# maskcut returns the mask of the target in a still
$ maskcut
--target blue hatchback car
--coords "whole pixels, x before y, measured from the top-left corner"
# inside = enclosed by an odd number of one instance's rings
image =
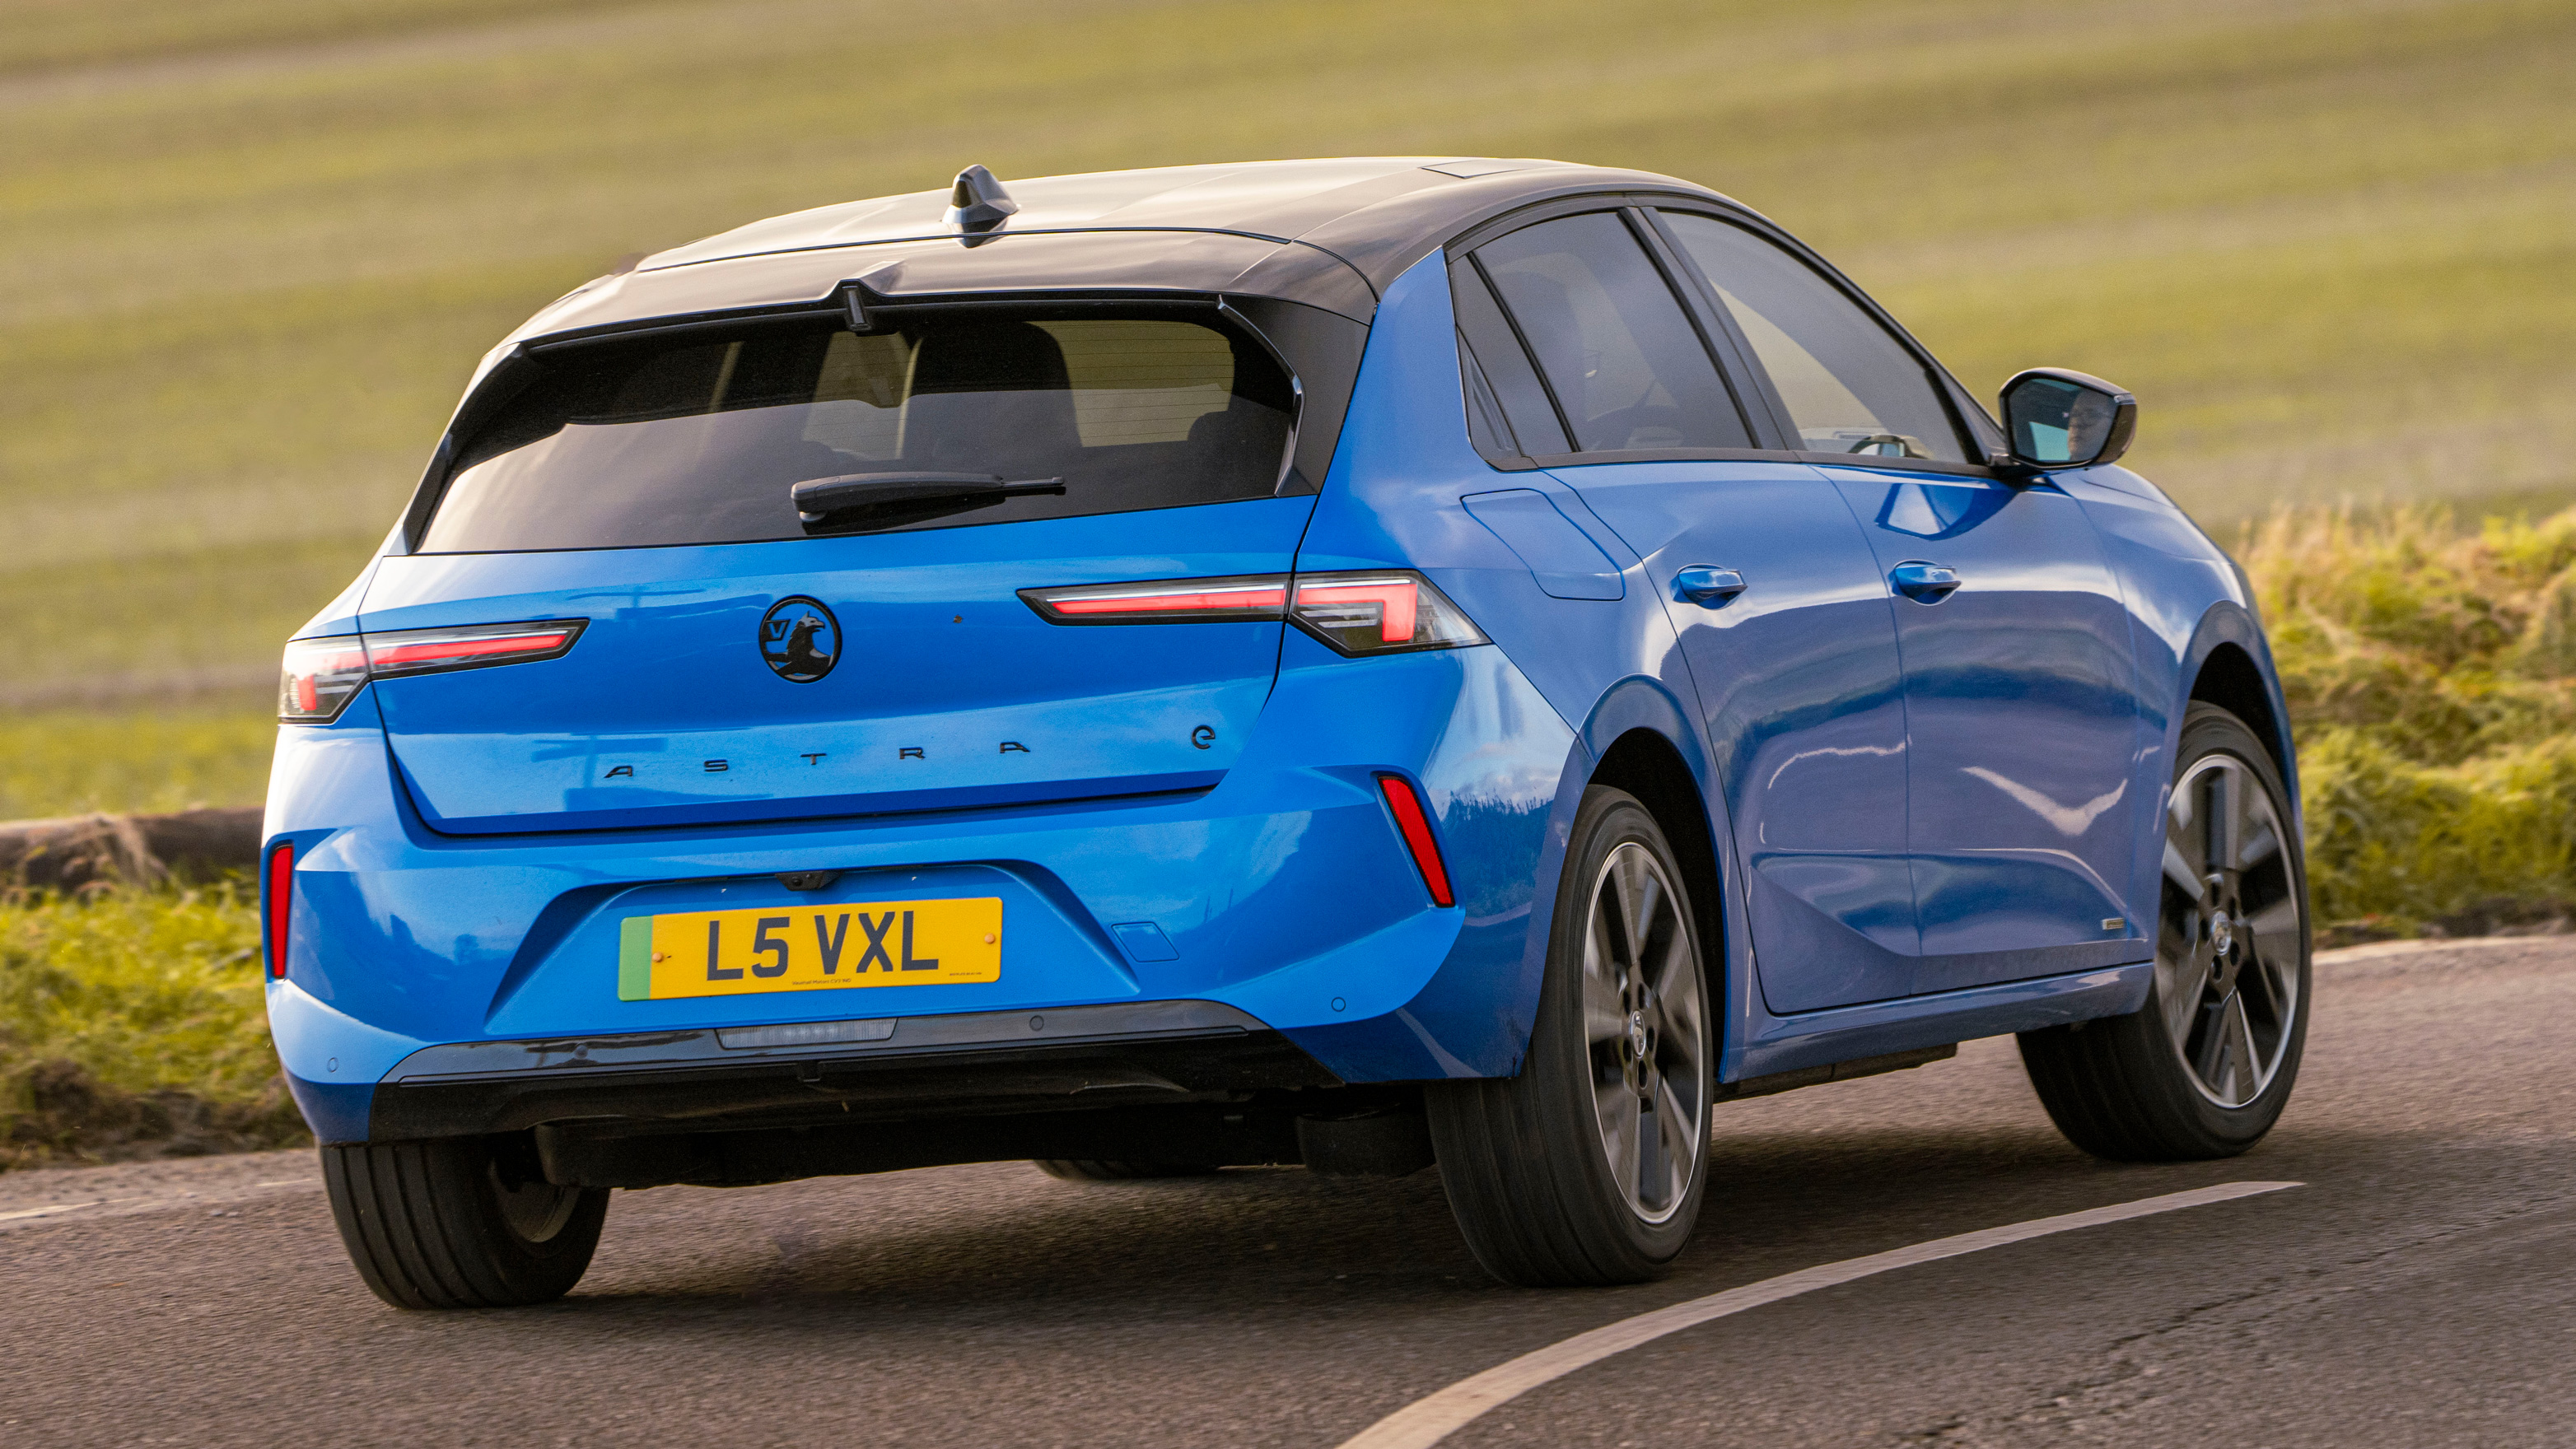
[[[1325,1173],[1402,1175],[1435,1164],[1469,1246],[1498,1277],[1530,1285],[1634,1281],[1675,1257],[1699,1212],[1718,1102],[1938,1060],[1964,1040],[2014,1033],[2048,1111],[2079,1147],[2119,1160],[2215,1157],[2249,1148],[2277,1118],[2297,1071],[2310,991],[2294,768],[2281,696],[2244,576],[2155,486],[2119,467],[2136,404],[2099,378],[2039,368],[2006,385],[2000,425],[1884,311],[1783,230],[1722,195],[1665,176],[1546,162],[1400,158],[1205,166],[999,182],[979,166],[938,190],[790,214],[659,254],[557,300],[487,355],[380,556],[287,647],[263,876],[272,1032],[358,1271],[386,1301],[414,1308],[530,1303],[565,1293],[589,1263],[612,1187],[723,1185],[1013,1158],[1083,1181],[1298,1163]]]

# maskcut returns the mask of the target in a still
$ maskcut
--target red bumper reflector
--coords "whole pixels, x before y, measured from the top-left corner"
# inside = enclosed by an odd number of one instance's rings
[[[288,928],[292,887],[293,848],[291,843],[281,843],[272,849],[267,858],[265,876],[265,916],[268,973],[273,979],[284,979],[287,967]]]
[[[1454,905],[1452,887],[1422,802],[1411,782],[1400,776],[1384,774],[1377,777],[1387,804],[1434,904],[1444,908]]]

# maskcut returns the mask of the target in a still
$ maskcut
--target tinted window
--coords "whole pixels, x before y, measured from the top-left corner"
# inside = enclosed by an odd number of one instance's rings
[[[1742,228],[1706,216],[1667,212],[1662,215],[1682,247],[1708,277],[1772,380],[1807,451],[1842,453],[1897,454],[1967,462],[1954,423],[1922,364],[1878,323],[1814,270],[1768,241]]]
[[[1663,277],[1618,214],[1604,212],[1565,217],[1524,228],[1479,248],[1476,256],[1537,361],[1580,451],[1752,447],[1750,435],[1702,341]]]
[[[1491,456],[1563,454],[1572,450],[1554,406],[1511,325],[1472,263],[1462,261],[1451,264],[1453,303],[1465,353],[1462,363],[1472,436],[1480,450]]]
[[[871,528],[940,526],[1149,509],[1272,496],[1280,476],[1293,415],[1289,381],[1266,349],[1217,323],[1165,315],[1016,315],[964,310],[913,314],[892,329],[859,335],[818,320],[565,348],[538,361],[538,376],[467,441],[421,546],[425,552],[549,549],[770,540]],[[1008,481],[1062,478],[1064,493],[859,511],[807,526],[788,491],[804,480],[905,470],[993,475]]]

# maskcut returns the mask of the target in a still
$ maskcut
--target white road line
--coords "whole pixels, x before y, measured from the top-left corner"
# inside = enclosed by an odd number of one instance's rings
[[[241,1200],[243,1190],[226,1191],[217,1187],[206,1194],[195,1190],[160,1196],[145,1194],[54,1203],[25,1208],[0,1211],[0,1223],[84,1210],[142,1205],[147,1209],[152,1207],[206,1204]],[[250,1184],[247,1192],[276,1188],[321,1186],[320,1178],[301,1178],[263,1181]]]
[[[2301,1186],[2295,1182],[2233,1182],[1963,1234],[1793,1272],[1622,1320],[1515,1358],[1414,1402],[1345,1441],[1338,1449],[1427,1449],[1484,1413],[1528,1391],[1608,1357],[1678,1331],[1770,1303],[1896,1269],[2060,1233]]]
[[[88,1200],[80,1202],[50,1204],[37,1207],[0,1212],[0,1222],[38,1216],[60,1211],[101,1205],[102,1200]]]

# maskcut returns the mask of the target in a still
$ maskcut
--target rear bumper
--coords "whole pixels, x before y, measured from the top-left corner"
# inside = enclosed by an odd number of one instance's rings
[[[746,1033],[730,1029],[453,1044],[425,1048],[408,1055],[374,1088],[363,1136],[386,1140],[507,1132],[572,1120],[631,1131],[789,1124],[1183,1102],[1255,1091],[1342,1085],[1329,1070],[1248,1015],[1213,1003],[1182,1001],[835,1023],[860,1039],[801,1045],[739,1045]]]
[[[361,1094],[289,1078],[324,1141],[404,1140],[527,1131],[549,1181],[630,1188],[679,1183],[725,1186],[1013,1158],[1092,1158],[1214,1166],[1301,1162],[1314,1128],[1299,1117],[1404,1114],[1409,1098],[1392,1088],[1350,1090],[1312,1057],[1242,1013],[1207,1002],[1172,1002],[1062,1010],[1045,1016],[999,1013],[833,1023],[858,1040],[809,1045],[744,1044],[741,1031],[625,1034],[591,1038],[474,1042],[420,1049]]]
[[[591,1109],[613,1114],[631,1097],[686,1111],[686,1078],[728,1077],[714,1105],[767,1092],[812,1103],[793,1062],[859,1063],[871,1077],[948,1031],[939,1050],[1057,1052],[1024,1040],[1029,1016],[1222,1008],[1229,1016],[1190,1026],[1274,1042],[1303,1059],[1278,1085],[1508,1074],[1524,1048],[1543,934],[1552,819],[1569,813],[1579,745],[1509,662],[1491,647],[1287,669],[1248,749],[1219,785],[1187,798],[740,827],[458,839],[426,828],[391,768],[366,694],[331,726],[282,729],[266,837],[296,847],[286,979],[269,983],[272,1036],[309,1118],[329,1141],[510,1128],[530,1119],[520,1099],[563,1094],[578,1074]],[[615,981],[620,925],[641,914],[755,907],[764,911],[963,895],[1001,897],[1011,946],[997,983],[622,1001]],[[1432,804],[1459,904],[1433,907],[1375,788],[1380,768],[1411,774]],[[723,1045],[722,1033],[819,1019],[900,1020],[887,1042],[773,1060]],[[546,1062],[556,1044],[612,1042],[614,1064],[534,1067],[522,1087],[472,1081],[495,1062]],[[837,872],[823,890],[787,892],[780,873]],[[926,1116],[951,1098],[917,1097]]]

